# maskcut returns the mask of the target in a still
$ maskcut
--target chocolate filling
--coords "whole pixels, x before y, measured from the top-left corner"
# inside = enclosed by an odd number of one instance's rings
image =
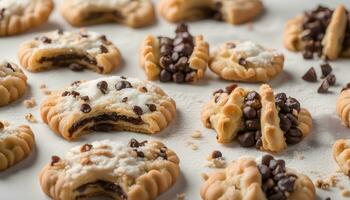
[[[290,194],[294,192],[294,186],[295,182],[298,177],[295,174],[286,172],[285,161],[283,160],[275,160],[273,156],[269,155],[264,155],[262,158],[261,164],[258,165],[258,168],[261,175],[262,181],[262,189],[265,195],[268,200],[286,200]]]
[[[176,38],[172,39],[168,37],[159,37],[160,51],[160,58],[159,63],[162,68],[159,79],[163,82],[168,82],[173,81],[177,83],[191,82],[195,80],[194,79],[197,71],[189,67],[189,59],[192,54],[195,45],[193,40],[193,36],[189,33],[187,25],[183,24],[179,24],[176,29]]]
[[[50,62],[52,62],[52,65],[56,67],[62,67],[69,66],[70,69],[74,71],[80,71],[88,67],[86,66],[90,64],[93,65],[97,65],[97,61],[93,58],[89,58],[87,55],[71,54],[66,54],[64,55],[59,55],[51,57],[42,57],[39,61],[39,63]],[[86,63],[86,65],[81,63],[75,63],[75,61],[81,61],[85,63]]]
[[[325,35],[326,31],[331,19],[333,12],[334,11],[330,9],[325,7],[319,6],[315,9],[310,11],[305,12],[304,15],[305,20],[304,21],[302,26],[303,30],[301,39],[306,43],[305,48],[303,53],[303,57],[306,59],[311,59],[313,58],[315,53],[320,57],[323,55],[323,51],[322,53],[323,48],[322,41]]]
[[[298,119],[298,115],[300,111],[300,104],[295,98],[289,97],[284,93],[280,93],[275,96],[275,99],[276,105],[279,111],[280,124],[280,128],[281,128],[285,135],[286,140],[287,144],[295,144],[299,143],[302,139],[302,133],[299,129],[298,126],[299,124]]]
[[[126,200],[127,199],[127,195],[122,188],[122,187],[112,182],[108,181],[101,180],[97,180],[97,181],[89,183],[84,184],[77,188],[76,191],[80,192],[78,193],[83,193],[90,187],[96,187],[96,186],[100,187],[106,192],[111,192],[117,194],[122,200]],[[79,195],[77,198],[77,199],[86,197],[86,195]]]
[[[110,21],[120,21],[124,18],[122,14],[117,10],[112,10],[114,11],[109,11],[93,12],[89,13],[85,16],[83,20],[86,21],[92,21],[99,20],[99,19],[107,17],[108,18],[112,20]]]
[[[261,136],[262,136],[260,123],[261,111],[262,106],[261,103],[261,96],[255,91],[250,91],[245,98],[243,105],[243,124],[241,129],[238,133],[238,140],[241,146],[244,147],[251,147],[255,146],[258,150],[262,145],[262,143]]]
[[[110,121],[115,122],[120,120],[123,121],[136,125],[140,125],[144,124],[144,121],[139,117],[135,118],[117,114],[117,113],[108,113],[96,116],[84,119],[78,122],[73,124],[71,128],[69,130],[70,136],[80,128],[93,121],[94,125],[94,126],[90,128],[91,130],[100,131],[108,131],[113,130],[113,124],[107,122]]]

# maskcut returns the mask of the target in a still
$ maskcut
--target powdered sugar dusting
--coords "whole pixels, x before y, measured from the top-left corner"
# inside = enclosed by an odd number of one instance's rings
[[[23,10],[32,2],[36,2],[36,0],[1,0],[0,3],[0,10],[4,9],[3,16],[5,18],[11,17],[10,16],[15,14],[19,14],[23,13]],[[1,22],[1,18],[0,16],[0,20]]]
[[[95,1],[97,0],[68,0],[70,1],[74,1],[73,5],[86,6],[101,6],[109,8],[113,8],[113,7],[122,5],[128,3],[133,2],[130,0],[101,0]]]
[[[4,139],[12,135],[18,134],[19,133],[18,129],[19,128],[13,125],[8,125],[10,126],[6,126],[1,130],[0,131],[0,139]]]

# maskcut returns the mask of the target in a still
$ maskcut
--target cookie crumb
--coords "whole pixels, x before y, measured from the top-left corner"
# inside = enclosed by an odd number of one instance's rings
[[[204,181],[208,180],[209,177],[208,174],[204,173],[202,173],[201,176]]]
[[[304,160],[305,158],[305,157],[301,152],[295,151],[294,150],[293,155],[294,159],[299,160]]]
[[[335,175],[333,175],[327,178],[323,179],[320,178],[316,180],[315,185],[318,188],[325,190],[330,190],[331,187],[336,187],[338,182],[339,182],[339,181]]]
[[[189,141],[187,142],[187,146],[188,146],[193,150],[198,150],[199,146],[198,148],[198,145],[197,145],[191,141]]]
[[[207,167],[212,168],[222,168],[226,167],[226,161],[221,152],[216,150],[211,153],[211,154],[207,159],[208,162],[204,165]]]
[[[34,123],[38,122],[37,121],[34,116],[30,113],[28,113],[25,117],[25,119],[29,122]]]
[[[341,191],[341,195],[344,197],[350,197],[350,190],[346,189],[345,189]]]
[[[40,89],[42,94],[46,95],[50,95],[52,93],[47,87],[45,84],[41,84],[43,85],[40,85]]]
[[[181,194],[177,194],[177,200],[185,200],[185,193],[179,193]]]
[[[36,106],[37,105],[35,99],[31,98],[32,99],[28,99],[23,102],[23,104],[24,104],[26,108],[32,108]]]
[[[191,137],[195,139],[199,139],[202,138],[202,133],[198,130],[194,131],[191,135]]]

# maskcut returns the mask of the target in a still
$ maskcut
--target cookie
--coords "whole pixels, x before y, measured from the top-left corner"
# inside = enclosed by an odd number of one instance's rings
[[[29,126],[24,125],[18,126],[11,125],[5,122],[0,121],[0,171],[6,170],[16,164],[28,157],[35,147],[35,140],[34,135],[32,131]]]
[[[171,22],[175,22],[192,21],[199,20],[205,18],[212,18],[232,24],[242,24],[251,21],[263,12],[263,5],[262,1],[258,0],[208,0],[204,1],[200,0],[160,0],[158,7],[159,13],[167,20]]]
[[[300,103],[295,98],[289,97],[284,93],[274,95],[273,90],[266,84],[260,87],[259,93],[253,90],[239,87],[236,85],[230,85],[224,90],[219,90],[214,93],[212,98],[205,106],[201,114],[201,119],[205,127],[214,129],[217,133],[217,139],[219,143],[229,143],[237,138],[239,143],[242,147],[255,147],[260,150],[275,152],[280,152],[290,145],[297,144],[310,133],[312,126],[312,121],[310,113],[305,109],[300,107]]]
[[[153,80],[158,79],[162,82],[168,82],[173,81],[177,83],[194,82],[203,77],[206,69],[209,63],[209,47],[208,43],[204,41],[202,35],[193,36],[189,33],[187,25],[183,24],[179,24],[176,29],[176,37],[172,39],[172,38],[162,36],[157,38],[151,35],[147,36],[144,40],[140,48],[140,63],[145,72],[148,79]]]
[[[122,130],[153,134],[162,130],[175,118],[176,112],[176,108],[175,101],[165,94],[162,89],[151,83],[133,78],[128,78],[115,76],[105,78],[101,78],[89,81],[81,81],[75,82],[64,90],[52,93],[41,105],[41,116],[44,122],[55,132],[68,140],[77,139],[82,135],[91,131],[103,131]]]
[[[281,199],[296,200],[302,199],[305,200],[316,200],[315,187],[309,177],[286,167],[285,161],[281,159],[278,160],[270,155],[264,155],[259,161],[246,157],[242,157],[232,163],[225,169],[211,174],[202,186],[200,193],[203,200],[217,200],[221,199],[234,200],[238,199],[251,200]]]
[[[350,128],[350,83],[348,83],[346,87],[342,90],[340,95],[337,101],[336,108],[337,113],[341,120],[344,125]]]
[[[0,61],[0,106],[4,106],[15,101],[24,95],[27,89],[27,78],[25,74],[23,72],[16,64],[7,62],[8,61]]]
[[[0,36],[7,36],[19,34],[25,32],[29,30],[37,27],[45,23],[48,19],[53,9],[54,5],[52,0],[0,0]]]
[[[79,199],[87,199],[93,196],[102,195],[121,200],[152,200],[162,193],[170,189],[177,179],[179,175],[179,159],[175,153],[160,142],[156,141],[147,141],[139,142],[133,139],[127,144],[107,140],[99,141],[72,148],[66,155],[64,159],[57,156],[52,156],[51,162],[43,168],[40,174],[40,184],[43,191],[50,197],[56,200]]]
[[[288,21],[285,29],[284,38],[284,44],[286,48],[292,51],[303,51],[303,57],[306,59],[312,59],[316,53],[320,57],[325,57],[328,59],[336,59],[342,54],[346,29],[348,21],[347,11],[343,5],[340,5],[334,10],[325,7],[319,6],[315,9],[298,16]]]
[[[334,144],[332,148],[333,157],[336,162],[339,166],[342,171],[345,175],[350,176],[350,140],[346,139],[338,139]]]
[[[215,50],[211,54],[210,69],[216,74],[223,79],[227,80],[247,82],[266,82],[278,75],[283,70],[284,60],[284,55],[275,50],[267,49],[253,42],[249,41],[233,41],[231,42],[226,42],[222,44]]]
[[[151,0],[98,0],[100,1],[92,0],[64,0],[60,7],[60,11],[62,15],[71,25],[76,26],[82,26],[112,22],[123,24],[134,28],[146,26],[154,23],[155,19],[155,13],[152,2]]]

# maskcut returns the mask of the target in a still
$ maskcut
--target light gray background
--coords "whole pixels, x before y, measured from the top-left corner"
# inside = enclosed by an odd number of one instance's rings
[[[45,164],[50,161],[51,154],[63,156],[67,150],[74,146],[96,140],[109,139],[126,142],[131,138],[160,140],[176,151],[181,160],[181,174],[176,185],[158,199],[163,200],[169,200],[176,199],[176,194],[185,192],[188,200],[200,200],[199,191],[202,180],[199,174],[213,170],[203,167],[207,156],[215,149],[222,151],[227,160],[233,160],[243,155],[259,156],[264,153],[253,149],[243,149],[236,143],[226,146],[216,143],[214,131],[205,129],[200,122],[200,112],[203,105],[208,100],[215,89],[223,87],[230,83],[220,80],[208,70],[205,79],[194,85],[184,85],[157,83],[170,95],[176,100],[178,108],[178,115],[175,121],[166,129],[155,136],[151,136],[127,132],[103,133],[94,133],[86,136],[76,142],[68,142],[56,135],[43,123],[30,124],[36,136],[37,148],[25,161],[0,174],[0,200],[37,199],[35,200],[48,199],[41,190],[38,179],[38,173]],[[313,116],[315,127],[310,136],[299,144],[289,148],[277,157],[286,159],[289,167],[294,168],[308,175],[314,180],[319,176],[325,177],[335,172],[337,168],[331,154],[331,146],[337,138],[349,138],[349,130],[342,126],[335,112],[335,105],[341,86],[350,81],[350,60],[338,60],[331,63],[338,80],[337,86],[331,88],[331,92],[325,95],[317,94],[316,91],[320,83],[306,83],[299,78],[312,66],[317,68],[319,76],[319,60],[309,61],[302,60],[301,54],[290,53],[283,47],[282,38],[284,25],[287,20],[306,9],[314,8],[319,2],[334,7],[340,3],[344,3],[350,9],[350,1],[331,0],[327,1],[323,0],[265,0],[266,13],[253,23],[253,30],[249,30],[249,25],[235,26],[210,20],[190,23],[190,29],[193,34],[202,34],[212,47],[221,42],[234,39],[251,40],[262,44],[268,47],[279,49],[285,54],[285,71],[269,83],[275,88],[276,92],[284,91],[300,100],[303,106],[309,109]],[[124,58],[124,63],[122,67],[110,75],[126,75],[144,79],[145,75],[138,65],[138,49],[143,38],[148,34],[173,36],[174,25],[170,24],[158,16],[158,22],[154,25],[147,28],[135,30],[120,25],[112,24],[92,26],[87,29],[105,34],[119,47]],[[40,92],[39,86],[44,83],[51,89],[59,89],[76,80],[84,79],[88,80],[103,76],[90,71],[76,73],[66,69],[57,69],[41,73],[35,73],[25,72],[29,79],[29,89],[25,97],[19,101],[6,107],[0,108],[0,119],[22,123],[27,123],[23,116],[30,112],[40,121],[39,106],[28,110],[22,105],[22,100],[33,96],[39,104],[44,97]],[[41,32],[57,29],[73,29],[68,23],[64,21],[57,10],[60,1],[56,1],[56,8],[48,23],[38,29],[22,35],[0,39],[0,58],[18,63],[17,50],[21,42],[31,39]],[[204,136],[201,140],[195,141],[200,150],[194,151],[186,145],[186,141],[190,140],[190,134],[196,130],[201,130]],[[321,199],[328,197],[335,199],[342,199],[338,189],[333,189],[328,192],[317,190],[317,196]],[[293,159],[295,150],[306,156],[304,160]],[[259,85],[255,84],[239,84],[257,89]],[[343,184],[349,186],[349,180],[343,176]]]

